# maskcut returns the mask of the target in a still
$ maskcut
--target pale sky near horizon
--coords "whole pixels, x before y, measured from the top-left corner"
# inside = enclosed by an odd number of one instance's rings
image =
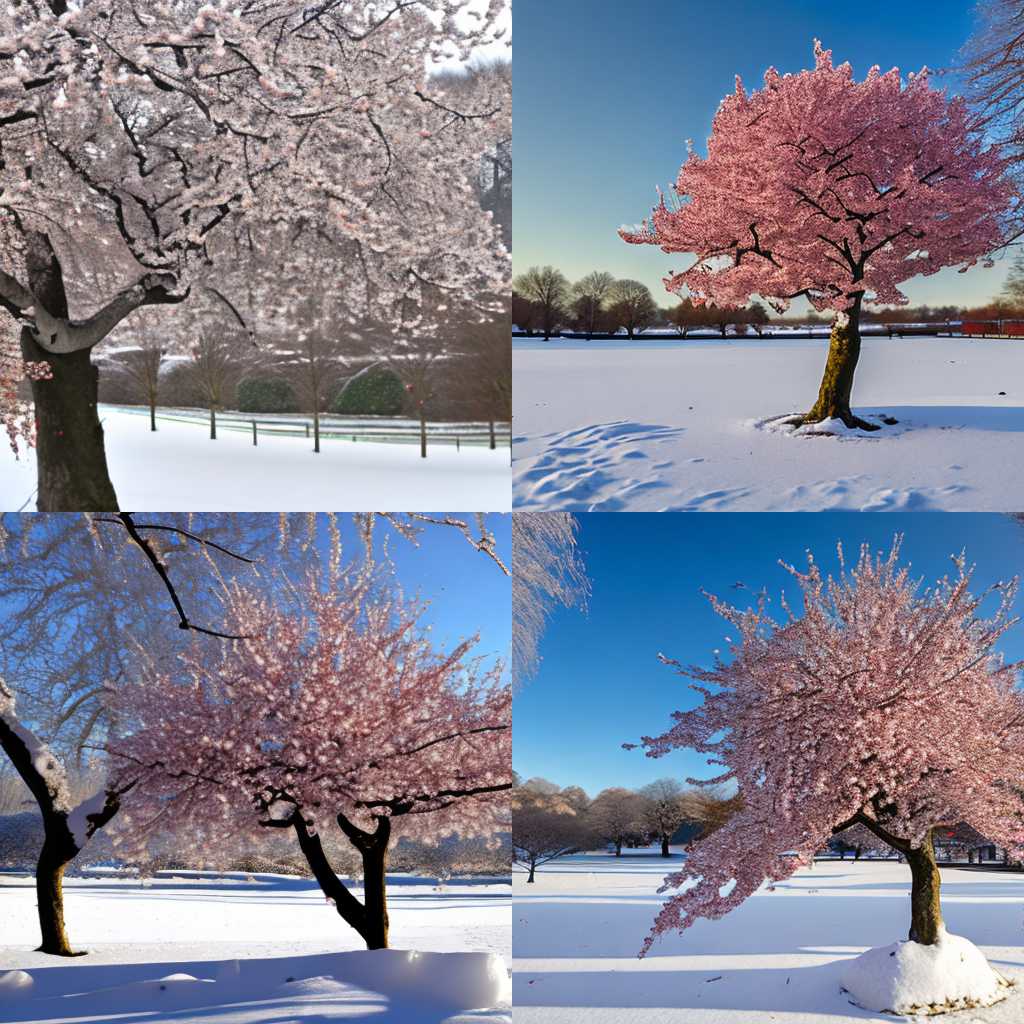
[[[816,0],[784,0],[768,5],[752,0],[720,0],[712,6],[697,0],[635,0],[627,5],[615,0],[515,0],[514,144],[517,176],[513,216],[513,267],[517,274],[534,265],[555,264],[572,281],[595,269],[645,282],[663,307],[678,301],[661,284],[668,271],[689,265],[688,257],[665,255],[653,247],[628,246],[615,235],[619,225],[639,223],[656,201],[655,186],[670,187],[684,158],[687,137],[703,152],[717,103],[734,88],[734,75],[740,73],[749,89],[757,86],[769,64],[790,73],[812,65],[812,40],[819,37],[839,62],[849,60],[860,79],[872,64],[909,70],[950,68],[972,30],[972,4],[963,0],[867,0],[855,5],[824,4]],[[960,275],[955,268],[911,280],[904,288],[912,303],[978,305],[999,294],[1011,262],[1003,257],[992,270],[979,267]],[[955,91],[955,78],[942,78]]]

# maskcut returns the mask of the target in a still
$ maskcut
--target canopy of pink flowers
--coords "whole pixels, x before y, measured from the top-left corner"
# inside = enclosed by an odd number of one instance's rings
[[[695,301],[740,306],[757,293],[782,312],[796,296],[804,295],[815,308],[845,310],[862,292],[868,301],[898,305],[908,301],[897,285],[918,274],[930,275],[947,266],[969,267],[999,246],[1002,236],[1001,218],[1013,202],[1002,156],[970,130],[965,102],[932,87],[926,70],[903,81],[897,68],[883,74],[874,66],[863,82],[855,82],[850,64],[833,66],[831,53],[815,41],[816,68],[785,76],[769,67],[761,90],[747,93],[737,76],[736,92],[723,100],[713,122],[706,159],[691,152],[681,169],[675,188],[678,203],[661,202],[639,231],[620,231],[627,242],[658,245],[666,253],[694,253],[695,263],[665,280],[668,291],[689,290]]]
[[[1018,665],[1004,663],[995,646],[1014,621],[1009,610],[1017,583],[999,584],[986,600],[999,602],[990,619],[979,614],[983,599],[969,592],[970,574],[957,559],[957,575],[923,591],[898,562],[898,542],[886,558],[863,549],[856,566],[826,580],[811,558],[806,573],[790,568],[802,591],[802,607],[779,623],[768,617],[764,596],[754,609],[740,610],[710,599],[735,632],[728,662],[718,658],[711,669],[677,667],[704,698],[698,708],[674,713],[675,724],[665,734],[641,740],[649,756],[658,757],[678,748],[692,748],[725,769],[713,782],[736,785],[743,807],[725,826],[695,843],[682,871],[667,876],[662,891],[677,890],[659,914],[644,951],[661,932],[685,928],[698,918],[719,918],[740,904],[765,882],[787,878],[859,813],[881,824],[889,833],[918,845],[935,824],[965,821],[997,844],[1024,853],[1024,695],[1017,689]]]

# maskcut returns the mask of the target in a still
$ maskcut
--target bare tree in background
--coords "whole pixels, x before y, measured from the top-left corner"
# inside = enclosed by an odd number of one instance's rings
[[[489,443],[492,450],[496,449],[495,421],[512,423],[512,375],[510,333],[510,324],[507,318],[476,325],[471,331],[467,369],[470,380],[470,392],[483,417],[489,423]]]
[[[559,270],[550,266],[532,267],[514,279],[513,287],[516,294],[528,300],[532,303],[545,340],[549,340],[552,334],[559,328],[565,317],[569,303],[570,293],[569,282]]]
[[[575,314],[577,328],[585,332],[589,341],[594,333],[607,329],[607,305],[616,279],[608,272],[595,271],[587,275],[573,285],[573,310]]]
[[[626,279],[616,281],[610,288],[608,294],[608,313],[613,329],[624,327],[630,340],[634,339],[636,333],[642,331],[653,323],[658,315],[658,308],[648,287],[638,281]]]
[[[646,827],[652,836],[660,841],[662,858],[670,857],[669,845],[673,836],[684,822],[688,819],[689,809],[686,797],[687,792],[681,784],[672,778],[662,778],[643,787],[639,792],[644,801],[643,818]]]
[[[577,544],[578,522],[572,514],[561,512],[514,512],[513,517],[513,575],[512,596],[513,618],[513,678],[519,684],[534,674],[539,664],[539,642],[549,615],[555,605],[584,606],[589,593],[589,583]]]
[[[975,5],[976,29],[962,52],[960,65],[956,70],[966,77],[966,93],[979,127],[990,137],[1003,144],[1019,186],[1024,186],[1024,6],[1017,0],[981,0]],[[1024,235],[1024,203],[1018,202],[1009,219],[1006,232],[1007,244]]]
[[[164,359],[164,351],[157,343],[147,341],[140,347],[121,352],[112,362],[128,381],[134,394],[145,402],[149,406],[151,431],[157,431],[155,416],[159,390],[160,374]]]
[[[199,334],[191,351],[189,362],[185,364],[187,377],[200,393],[209,410],[210,420],[210,439],[216,440],[217,434],[216,412],[225,407],[248,368],[249,347],[237,334],[213,329],[202,329]]]

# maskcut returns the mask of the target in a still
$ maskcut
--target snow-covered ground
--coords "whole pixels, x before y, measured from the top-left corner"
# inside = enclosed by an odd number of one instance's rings
[[[514,394],[513,503],[517,508],[628,511],[809,511],[833,508],[873,511],[914,510],[1016,511],[1024,507],[1024,474],[1006,471],[1019,463],[1024,434],[1024,340],[975,340],[956,338],[865,339],[854,388],[854,408],[866,418],[888,414],[900,424],[857,436],[795,436],[765,428],[765,421],[812,406],[825,361],[827,339],[810,340],[570,341],[515,340],[513,344]]]
[[[311,881],[274,875],[169,877],[164,872],[151,882],[120,878],[69,879],[65,885],[67,921],[73,947],[90,951],[87,956],[66,961],[31,951],[38,941],[34,892],[31,879],[0,875],[0,972],[25,971],[32,979],[31,989],[19,974],[0,973],[0,1022],[112,1021],[194,1024],[274,1024],[342,1020],[412,1024],[511,1024],[507,968],[510,961],[510,885],[494,879],[453,879],[439,889],[431,880],[398,875],[390,877],[391,950],[380,954],[352,954],[363,945]],[[413,957],[403,952],[492,954],[492,959]],[[490,989],[499,995],[488,1007],[475,1007],[473,994]]]
[[[255,448],[248,434],[225,431],[213,442],[195,424],[164,422],[152,434],[147,417],[105,407],[100,410],[105,432],[109,469],[121,507],[144,511],[287,511],[400,509],[404,511],[428,511],[443,507],[463,507],[481,511],[507,511],[510,507],[509,449],[444,445],[428,447],[428,459],[422,459],[416,445],[324,440],[321,454],[312,453],[312,443],[304,438],[262,436]],[[17,461],[8,450],[0,453],[0,509],[33,511],[36,474],[33,452]]]
[[[540,869],[532,886],[518,870],[513,877],[513,998],[516,1024],[832,1024],[909,1019],[860,1009],[839,988],[845,965],[867,949],[905,938],[909,924],[909,868],[894,861],[820,861],[769,892],[763,889],[719,921],[699,921],[681,935],[662,938],[643,961],[635,956],[664,898],[655,892],[668,865],[679,866],[679,854],[668,860],[624,851],[622,859],[596,852],[555,861]],[[943,912],[949,931],[974,941],[999,973],[1016,984],[1008,998],[993,1006],[938,1017],[953,1024],[1017,1024],[1024,1019],[1024,874],[942,867]]]

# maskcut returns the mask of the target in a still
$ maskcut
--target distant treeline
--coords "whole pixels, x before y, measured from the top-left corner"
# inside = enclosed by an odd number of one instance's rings
[[[796,328],[831,324],[832,315],[809,310],[805,313],[771,317],[765,305],[757,301],[744,306],[697,305],[688,297],[669,307],[659,307],[647,285],[597,270],[572,283],[555,266],[532,267],[513,279],[512,324],[522,333],[547,339],[566,330],[590,338],[617,334],[622,330],[631,339],[649,329],[672,330],[682,338],[696,330],[716,329],[723,338],[730,334],[762,333],[767,325]],[[1024,260],[1017,258],[1000,298],[979,306],[927,305],[873,308],[866,305],[861,315],[862,323],[903,324],[911,323],[938,324],[962,320],[986,321],[1024,318]]]

